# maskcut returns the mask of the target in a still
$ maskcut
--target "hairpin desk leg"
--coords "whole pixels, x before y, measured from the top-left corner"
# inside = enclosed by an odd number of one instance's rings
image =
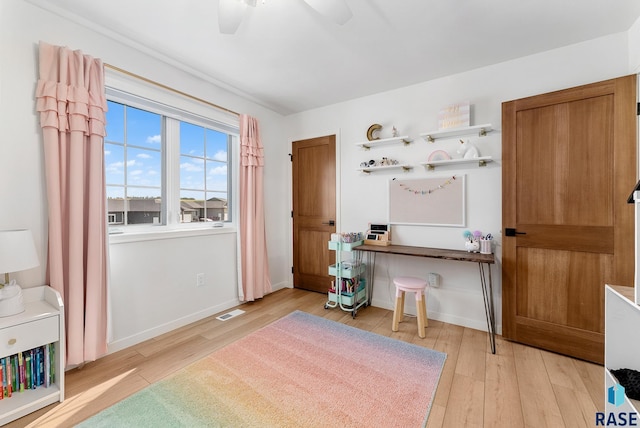
[[[485,274],[485,269],[484,264],[480,262],[479,265],[480,276],[484,302],[487,325],[492,353],[496,354],[495,329],[495,319],[491,272],[491,268],[490,264],[487,264],[488,278],[488,284]]]

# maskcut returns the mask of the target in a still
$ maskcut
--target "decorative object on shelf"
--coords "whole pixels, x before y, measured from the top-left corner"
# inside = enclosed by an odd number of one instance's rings
[[[482,238],[482,232],[478,230],[474,231],[473,233],[468,230],[463,231],[463,236],[465,239],[465,249],[469,252],[479,252],[480,246],[479,242]]]
[[[491,254],[492,252],[492,239],[493,239],[491,234],[487,234],[487,235],[481,238],[479,242],[480,242],[480,253],[483,254]]]
[[[389,224],[373,224],[369,223],[369,228],[365,235],[364,243],[368,245],[387,246],[391,244],[391,228]]]
[[[456,152],[461,155],[463,159],[475,159],[480,157],[479,151],[475,145],[469,142],[469,140],[466,141],[460,140],[461,145]]]
[[[22,294],[22,290],[15,280],[9,280],[9,273],[25,270],[38,266],[39,262],[34,243],[31,231],[26,229],[20,230],[6,230],[0,231],[0,272],[5,272],[5,280],[0,293],[0,317],[4,317],[14,315],[23,312],[25,309]]]
[[[475,241],[466,241],[465,244],[465,248],[467,251],[468,252],[473,252],[475,253],[479,251],[479,242]]]
[[[482,231],[476,230],[473,232],[466,230],[463,232],[463,236],[465,239],[465,249],[469,252],[479,252],[483,254],[491,254],[491,248],[492,234],[483,235]]]
[[[392,128],[392,137],[395,138],[399,136],[399,134],[397,129],[394,125]]]
[[[361,168],[370,168],[377,167],[390,166],[399,165],[398,161],[394,159],[390,159],[386,157],[381,158],[383,159],[377,160],[372,160],[361,162],[360,165]]]
[[[439,130],[467,127],[470,125],[470,103],[468,102],[464,102],[448,105],[441,109],[438,115],[438,126]]]
[[[368,128],[367,133],[367,139],[370,141],[377,140],[381,139],[379,135],[382,128],[382,125],[378,124],[373,124]]]
[[[447,152],[443,150],[436,150],[431,153],[428,158],[428,161],[436,161],[449,160],[452,158],[451,157],[448,152]]]

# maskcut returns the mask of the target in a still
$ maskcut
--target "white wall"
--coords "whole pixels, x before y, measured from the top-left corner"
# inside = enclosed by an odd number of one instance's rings
[[[286,140],[282,132],[282,116],[173,66],[117,42],[113,39],[21,0],[3,0],[0,4],[0,49],[5,57],[0,63],[0,121],[3,133],[0,144],[0,229],[27,228],[33,230],[41,262],[41,267],[12,275],[24,286],[36,286],[45,283],[47,240],[47,208],[41,135],[34,105],[34,91],[38,76],[37,47],[40,40],[56,45],[64,45],[101,59],[105,62],[238,112],[247,113],[259,119],[265,152],[265,192],[268,247],[272,282],[277,289],[287,286],[289,281],[287,228],[288,224],[287,184],[282,166],[287,159]],[[223,233],[213,232],[203,237],[193,236],[138,242],[121,242],[110,245],[111,265],[111,310],[113,342],[109,350],[115,350],[196,319],[229,308],[237,303],[235,229]],[[204,287],[195,288],[196,273],[206,273],[207,282]]]
[[[628,31],[628,43],[629,65],[629,73],[640,73],[640,18],[638,18]]]
[[[387,222],[387,184],[391,178],[449,177],[454,174],[467,174],[467,227],[393,226],[393,242],[397,244],[459,249],[464,249],[462,231],[467,229],[493,233],[498,245],[501,240],[501,102],[620,76],[628,73],[627,33],[621,33],[579,44],[411,86],[289,116],[286,120],[290,142],[338,131],[338,155],[340,159],[340,200],[339,231],[365,231],[369,222]],[[475,328],[487,330],[477,264],[432,260],[402,256],[377,256],[373,305],[392,309],[393,287],[389,278],[402,274],[425,276],[429,271],[442,275],[442,286],[429,290],[428,317]],[[491,155],[496,161],[485,167],[449,167],[428,171],[417,163],[426,160],[431,151],[441,148],[456,156],[458,139],[429,144],[417,136],[421,133],[437,130],[437,113],[443,106],[469,100],[473,106],[472,125],[491,123],[496,130],[485,137],[470,137],[484,155]],[[389,146],[364,151],[355,144],[366,140],[366,130],[374,122],[383,125],[383,137],[389,136],[392,126],[396,126],[402,135],[408,134],[415,139],[410,146]],[[356,171],[361,161],[385,156],[416,165],[411,172],[376,172],[366,175]],[[496,251],[498,262],[492,271],[498,327],[501,332],[501,246]]]

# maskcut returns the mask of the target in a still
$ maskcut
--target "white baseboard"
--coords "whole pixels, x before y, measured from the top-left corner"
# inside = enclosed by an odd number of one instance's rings
[[[462,317],[449,314],[445,314],[430,310],[428,312],[428,318],[451,324],[483,331],[488,331],[487,326],[486,319],[480,320]],[[393,311],[394,307],[385,300],[372,300],[371,306],[387,309]],[[501,325],[496,325],[496,334],[501,334],[502,330]]]
[[[181,327],[211,316],[239,305],[240,301],[237,298],[214,306],[198,312],[185,316],[125,338],[117,340],[108,344],[108,354],[116,352],[153,338]]]
[[[293,288],[292,284],[291,283],[287,281],[284,281],[276,284],[272,284],[272,288],[273,292],[277,291],[281,289],[289,288]]]

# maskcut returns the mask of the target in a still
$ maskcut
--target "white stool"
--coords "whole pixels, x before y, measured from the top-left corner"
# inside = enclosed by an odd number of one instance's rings
[[[399,327],[399,323],[403,320],[404,312],[404,306],[405,292],[411,292],[415,293],[417,317],[418,329],[418,334],[420,338],[426,338],[426,328],[428,324],[426,309],[426,301],[425,292],[427,285],[427,281],[419,278],[411,277],[397,277],[393,279],[396,288],[396,300],[393,320],[392,331],[398,331]]]

